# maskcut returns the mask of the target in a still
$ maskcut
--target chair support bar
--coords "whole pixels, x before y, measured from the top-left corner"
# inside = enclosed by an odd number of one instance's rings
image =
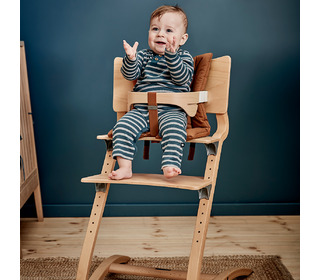
[[[132,265],[126,264],[131,258],[124,256],[114,255],[104,260],[90,278],[90,280],[100,280],[105,279],[105,276],[109,273],[151,277],[160,278],[179,280],[185,280],[187,277],[187,271],[183,271],[167,269],[146,267]],[[240,276],[247,276],[252,273],[252,269],[240,268],[233,268],[223,272],[219,274],[201,274],[199,279],[204,280],[231,280],[236,278]]]
[[[111,264],[109,271],[111,273],[130,275],[143,276],[159,278],[171,279],[178,280],[185,280],[187,276],[187,271],[182,271],[166,269],[156,268],[151,268],[139,266],[135,266],[124,264]],[[201,280],[210,280],[214,279],[216,275],[208,274],[202,274],[201,276]]]

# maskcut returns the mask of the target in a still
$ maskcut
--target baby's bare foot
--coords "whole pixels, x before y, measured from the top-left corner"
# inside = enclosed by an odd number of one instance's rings
[[[169,179],[177,176],[180,174],[181,174],[181,169],[177,167],[168,166],[163,168],[163,173],[165,177]]]
[[[120,168],[115,171],[113,171],[108,175],[109,179],[116,180],[127,179],[132,177],[132,173],[131,169],[124,168]]]

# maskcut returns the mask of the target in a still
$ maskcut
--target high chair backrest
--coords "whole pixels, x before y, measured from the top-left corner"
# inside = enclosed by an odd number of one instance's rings
[[[208,100],[205,104],[206,112],[209,113],[223,114],[227,112],[228,104],[229,87],[230,79],[231,58],[228,56],[224,56],[218,58],[212,59],[211,66],[206,87],[205,90],[208,91]],[[129,91],[133,91],[132,90],[136,81],[129,81],[125,79],[122,75],[120,71],[122,64],[123,58],[117,57],[114,61],[114,78],[113,101],[113,107],[114,111],[121,115],[127,111],[127,95]]]

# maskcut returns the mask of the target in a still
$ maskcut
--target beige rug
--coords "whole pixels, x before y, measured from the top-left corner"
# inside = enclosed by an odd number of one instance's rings
[[[242,267],[250,268],[255,272],[245,279],[251,280],[255,279],[264,280],[293,280],[291,275],[283,264],[278,256],[226,256],[204,257],[202,273],[217,274],[229,268]],[[75,280],[79,258],[69,258],[59,257],[57,258],[43,258],[21,259],[20,270],[21,280]],[[174,257],[172,258],[133,258],[129,263],[133,265],[181,270],[187,271],[188,257]],[[112,274],[104,279],[108,280],[118,280],[122,279],[139,280],[152,280],[156,278]],[[90,276],[93,270],[103,261],[103,258],[94,257],[92,264]]]

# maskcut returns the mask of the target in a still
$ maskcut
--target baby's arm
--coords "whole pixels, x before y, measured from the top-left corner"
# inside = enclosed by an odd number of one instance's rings
[[[121,68],[121,72],[123,75],[125,79],[130,80],[132,81],[137,79],[140,75],[141,71],[141,60],[137,53],[138,42],[135,42],[135,43],[132,48],[124,39],[123,42],[123,46],[125,50],[126,54],[126,55],[123,60],[123,63]]]
[[[192,79],[194,70],[193,65],[193,59],[191,55],[187,52],[186,51],[182,52],[180,57],[179,52],[172,52],[168,49],[166,49],[165,56],[168,68],[170,72],[171,78],[174,83],[178,85],[183,85],[188,83],[190,86]]]
[[[172,40],[169,39],[166,46],[165,58],[166,58],[168,68],[170,72],[171,78],[174,83],[178,85],[183,85],[187,83],[191,84],[192,79],[194,70],[193,65],[193,59],[191,55],[187,52],[182,53],[182,56],[178,55],[177,51],[179,47],[178,43],[175,37],[173,37]]]

